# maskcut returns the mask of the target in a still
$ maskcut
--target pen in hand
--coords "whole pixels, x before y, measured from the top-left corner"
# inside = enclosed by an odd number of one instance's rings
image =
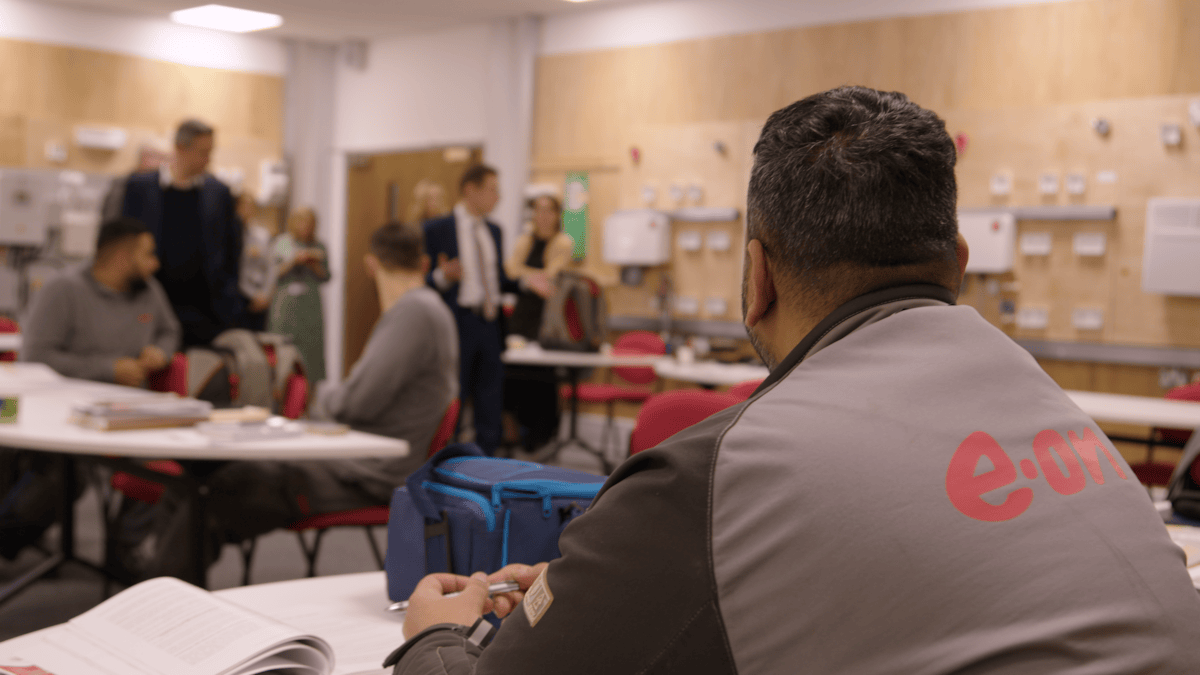
[[[510,592],[520,590],[519,584],[514,581],[509,581],[491,584],[488,588],[489,597],[496,594]],[[406,599],[392,604],[388,607],[388,611],[405,611],[409,603]],[[459,596],[462,592],[452,592],[442,596],[447,598]]]

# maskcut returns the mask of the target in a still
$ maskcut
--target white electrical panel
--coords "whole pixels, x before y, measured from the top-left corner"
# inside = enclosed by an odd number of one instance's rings
[[[54,184],[48,175],[43,173],[15,170],[0,171],[0,244],[13,245],[38,246],[45,242],[49,207],[53,198]]]
[[[1016,236],[1016,218],[1011,212],[1001,211],[965,211],[958,214],[958,222],[959,230],[968,243],[969,254],[966,272],[971,273],[1002,273],[1012,270]]]
[[[1200,234],[1200,199],[1154,198],[1148,201],[1144,244],[1142,289],[1147,292],[1171,295],[1200,296]]]
[[[670,231],[670,220],[666,214],[651,209],[617,210],[606,219],[604,229],[603,259],[608,263],[626,266],[651,266],[663,264],[669,261],[671,252]]]

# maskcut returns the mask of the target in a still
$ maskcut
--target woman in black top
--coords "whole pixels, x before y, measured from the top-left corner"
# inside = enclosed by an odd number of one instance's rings
[[[558,273],[569,264],[574,247],[573,239],[561,230],[562,213],[560,201],[552,195],[542,195],[529,200],[532,228],[516,241],[512,254],[505,264],[507,276],[519,280],[521,288],[514,311],[508,322],[508,332],[533,342],[537,340],[546,301],[554,291],[553,282]],[[557,430],[559,413],[554,369],[546,367],[506,366],[505,409],[512,414],[520,430],[512,429],[506,440],[515,441],[518,434],[525,449],[531,451],[550,441]]]

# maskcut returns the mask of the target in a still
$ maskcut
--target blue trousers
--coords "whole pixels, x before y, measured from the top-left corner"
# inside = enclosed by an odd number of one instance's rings
[[[468,401],[472,403],[476,443],[490,456],[495,454],[501,440],[501,421],[503,406],[503,366],[501,361],[502,339],[499,321],[488,321],[468,309],[458,308],[456,317],[460,346],[460,398],[464,404]]]

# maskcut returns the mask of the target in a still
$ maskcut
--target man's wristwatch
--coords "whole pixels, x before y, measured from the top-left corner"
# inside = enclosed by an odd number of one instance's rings
[[[435,632],[446,631],[452,632],[461,636],[468,642],[475,645],[481,649],[489,644],[494,636],[496,629],[491,623],[481,617],[470,627],[459,624],[447,623],[437,624],[425,629],[406,641],[389,655],[382,664],[385,669],[397,665],[410,648],[417,644],[421,639]]]

